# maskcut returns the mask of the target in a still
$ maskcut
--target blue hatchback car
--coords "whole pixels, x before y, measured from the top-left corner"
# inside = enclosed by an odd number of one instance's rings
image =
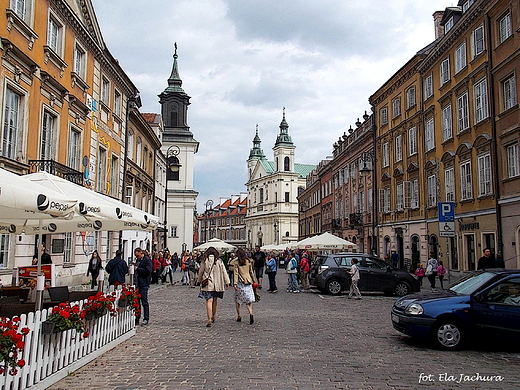
[[[397,300],[392,308],[391,317],[392,323],[395,329],[405,334],[413,337],[432,340],[441,348],[447,350],[453,350],[461,348],[465,342],[478,336],[487,339],[498,338],[507,340],[511,342],[520,341],[520,270],[489,269],[474,272],[452,285],[446,290],[419,293],[405,296]]]

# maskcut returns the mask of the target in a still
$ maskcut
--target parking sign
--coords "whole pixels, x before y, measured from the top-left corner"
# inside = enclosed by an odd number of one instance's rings
[[[455,207],[453,202],[439,202],[438,205],[439,227],[439,235],[442,237],[455,237]]]

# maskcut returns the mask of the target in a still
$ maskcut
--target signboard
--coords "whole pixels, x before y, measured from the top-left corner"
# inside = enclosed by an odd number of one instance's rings
[[[455,206],[453,202],[439,202],[438,205],[439,227],[439,237],[455,237]]]
[[[37,268],[36,264],[31,266],[24,266],[18,267],[18,286],[25,286],[34,289],[36,288]],[[45,276],[45,288],[55,285],[54,274],[54,264],[49,264],[47,265],[41,265],[41,271]]]

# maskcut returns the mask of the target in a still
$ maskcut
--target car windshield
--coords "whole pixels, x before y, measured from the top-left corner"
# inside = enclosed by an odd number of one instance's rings
[[[475,273],[468,276],[462,280],[449,287],[449,290],[461,295],[470,295],[496,275],[494,273],[486,272],[478,272],[480,273]]]

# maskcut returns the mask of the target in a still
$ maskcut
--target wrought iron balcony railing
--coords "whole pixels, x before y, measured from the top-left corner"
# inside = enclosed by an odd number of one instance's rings
[[[78,171],[60,163],[53,160],[29,160],[29,168],[31,173],[40,171],[44,171],[79,185],[83,186],[83,174],[79,171]]]

